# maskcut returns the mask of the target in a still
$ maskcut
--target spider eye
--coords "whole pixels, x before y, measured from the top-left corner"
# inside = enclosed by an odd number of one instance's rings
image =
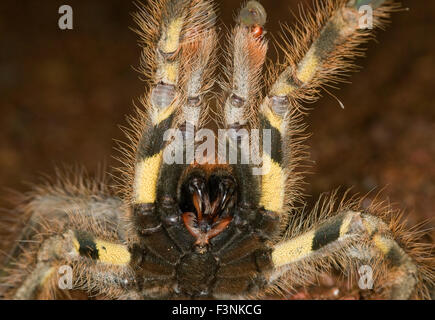
[[[267,16],[266,12],[264,8],[259,2],[255,1],[249,1],[246,5],[240,12],[238,20],[240,20],[238,22],[249,27],[257,25],[261,27],[262,26],[266,23]]]

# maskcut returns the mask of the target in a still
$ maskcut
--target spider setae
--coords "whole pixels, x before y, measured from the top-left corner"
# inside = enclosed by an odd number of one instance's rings
[[[280,46],[286,54],[284,63],[274,64],[267,61],[266,12],[258,1],[247,1],[238,13],[229,41],[223,79],[216,81],[217,45],[218,41],[215,6],[212,0],[150,0],[135,16],[143,50],[140,72],[147,78],[148,88],[126,131],[130,143],[120,145],[123,167],[119,170],[120,192],[114,195],[105,181],[89,180],[80,176],[36,189],[16,209],[28,219],[17,244],[10,252],[1,271],[2,281],[0,297],[17,299],[56,298],[75,290],[82,290],[90,296],[123,299],[209,298],[220,299],[257,298],[315,283],[319,274],[338,267],[350,279],[354,279],[360,266],[369,266],[373,271],[373,293],[391,299],[427,298],[434,279],[433,244],[418,243],[421,232],[406,230],[396,214],[387,207],[379,205],[363,210],[358,200],[338,201],[332,197],[323,198],[310,213],[299,208],[303,200],[299,165],[305,157],[303,116],[303,104],[317,100],[324,85],[340,82],[344,73],[353,69],[352,59],[362,55],[359,45],[371,37],[372,29],[361,27],[361,7],[371,9],[374,27],[380,27],[398,6],[389,0],[336,0],[318,1],[311,12],[302,12],[300,21],[290,37],[283,37]],[[198,146],[200,141],[193,133],[204,127],[210,116],[217,81],[223,89],[216,104],[218,124],[229,133],[218,143],[226,152],[218,161],[207,153],[207,162],[193,157],[188,145]],[[71,287],[59,290],[59,270],[72,270]],[[257,149],[263,165],[260,169],[239,156]],[[252,133],[255,129],[269,134],[255,139],[251,134],[247,144],[243,132]],[[167,161],[173,153],[181,152],[182,162]],[[236,155],[235,161],[228,161],[232,150]]]

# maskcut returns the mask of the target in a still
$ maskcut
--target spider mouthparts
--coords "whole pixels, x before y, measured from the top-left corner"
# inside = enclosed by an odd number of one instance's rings
[[[210,239],[216,236],[225,230],[233,218],[231,214],[233,208],[236,202],[236,184],[234,179],[226,176],[212,175],[207,179],[202,176],[195,175],[190,180],[185,190],[187,190],[186,207],[183,211],[182,217],[184,224],[191,235],[197,239],[195,245],[203,247],[207,246]]]

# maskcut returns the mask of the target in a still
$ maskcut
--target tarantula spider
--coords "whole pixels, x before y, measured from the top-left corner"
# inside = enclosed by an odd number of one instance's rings
[[[248,1],[239,12],[229,41],[227,65],[219,114],[223,127],[232,133],[225,136],[224,149],[243,153],[247,147],[240,132],[256,129],[269,133],[269,139],[249,140],[262,154],[263,168],[259,174],[254,174],[254,166],[237,156],[235,163],[193,161],[187,144],[196,142],[192,130],[201,129],[209,115],[210,91],[214,88],[217,35],[213,0],[153,0],[135,16],[143,46],[141,73],[148,77],[149,90],[141,100],[142,106],[130,120],[131,128],[126,130],[130,143],[122,145],[121,196],[112,195],[104,182],[88,181],[83,178],[39,188],[16,209],[29,217],[18,244],[11,252],[3,269],[2,297],[18,299],[54,298],[62,291],[58,289],[59,267],[66,266],[72,270],[72,288],[105,298],[139,299],[178,298],[257,298],[276,291],[284,291],[314,283],[321,272],[338,267],[351,278],[361,265],[373,268],[374,292],[390,299],[427,298],[434,279],[433,245],[417,244],[418,233],[405,230],[388,208],[373,207],[363,211],[353,199],[335,206],[333,198],[322,201],[308,214],[299,208],[302,178],[296,169],[304,154],[300,104],[317,100],[321,86],[339,81],[343,72],[352,69],[352,58],[362,54],[358,46],[370,37],[371,30],[362,30],[359,25],[361,5],[369,5],[373,10],[374,26],[380,26],[396,5],[384,0],[330,0],[316,4],[314,13],[304,14],[291,43],[284,41],[285,63],[279,66],[269,65],[267,73],[263,72],[268,44],[265,31],[266,13],[258,1]],[[184,158],[184,163],[168,163],[165,155],[174,145]],[[170,129],[175,129],[180,135],[166,136]]]

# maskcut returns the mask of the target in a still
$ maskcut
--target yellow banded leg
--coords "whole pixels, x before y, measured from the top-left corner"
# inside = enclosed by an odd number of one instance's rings
[[[94,238],[90,233],[81,231],[68,231],[62,236],[54,236],[44,241],[37,252],[37,260],[34,268],[17,289],[13,297],[15,299],[34,299],[39,297],[41,292],[50,293],[43,298],[56,298],[52,294],[63,289],[58,287],[60,266],[66,266],[71,267],[72,287],[67,289],[78,289],[100,294],[104,294],[116,291],[127,294],[134,291],[134,282],[133,275],[129,267],[131,255],[126,246],[110,241]]]
[[[286,222],[288,218],[287,208],[293,205],[298,190],[297,181],[298,183],[297,174],[293,172],[293,161],[298,158],[297,151],[297,141],[293,141],[295,131],[292,127],[289,118],[274,113],[270,108],[263,104],[260,110],[260,133],[262,136],[262,170],[260,188],[260,206],[269,212],[273,212],[279,217],[280,223],[280,230],[286,227]]]
[[[180,87],[184,96],[181,105],[181,112],[177,113],[173,126],[175,130],[175,137],[171,141],[171,146],[163,151],[167,155],[172,150],[178,151],[182,155],[182,159],[171,159],[171,161],[163,161],[156,189],[159,196],[158,201],[162,201],[171,206],[177,197],[177,183],[168,184],[167,181],[178,181],[187,166],[194,162],[195,131],[202,127],[208,104],[206,94],[214,84],[213,78],[216,43],[215,21],[216,17],[212,1],[200,0],[191,2],[182,36],[189,40],[182,44],[180,61],[183,67],[180,82]]]
[[[222,112],[225,129],[225,139],[221,136],[219,142],[219,152],[218,157],[220,163],[230,163],[240,191],[238,201],[246,207],[258,207],[260,194],[259,185],[260,181],[259,177],[261,173],[253,174],[253,167],[260,164],[254,165],[250,147],[250,128],[258,129],[258,117],[256,106],[260,93],[263,67],[268,47],[267,41],[264,36],[263,28],[266,22],[266,11],[258,1],[248,1],[241,9],[236,19],[237,24],[233,30],[228,51],[231,52],[228,63],[227,74],[228,84],[227,93]],[[259,153],[254,156],[259,157]]]
[[[308,26],[305,36],[301,36],[294,42],[309,45],[305,52],[299,52],[289,55],[288,67],[279,75],[271,87],[268,95],[269,99],[268,104],[272,111],[283,116],[289,111],[290,104],[294,105],[301,101],[318,99],[318,88],[330,81],[334,83],[340,80],[342,74],[352,68],[352,64],[346,59],[360,54],[357,48],[357,44],[365,42],[370,38],[363,36],[370,31],[360,29],[359,24],[360,15],[358,9],[363,5],[371,5],[374,11],[375,27],[379,23],[377,15],[382,13],[384,0],[352,0],[341,2],[340,6],[331,11],[318,35],[311,40],[312,34],[318,27],[314,21],[319,19],[315,17],[307,18],[303,17],[303,24]],[[297,60],[293,60],[295,56],[302,56]]]
[[[262,178],[262,195],[261,204],[267,208],[280,212],[285,212],[285,205],[291,206],[299,190],[299,176],[294,170],[294,165],[299,156],[303,156],[298,145],[299,131],[298,124],[300,113],[297,107],[299,101],[307,100],[316,95],[319,86],[328,79],[324,78],[326,73],[331,74],[332,80],[344,62],[338,58],[332,56],[343,54],[342,46],[352,42],[359,33],[358,22],[359,13],[353,6],[341,1],[339,7],[331,11],[325,19],[324,26],[316,36],[307,35],[299,40],[303,43],[308,38],[313,37],[312,42],[308,44],[304,52],[298,52],[298,61],[289,61],[289,65],[276,79],[260,107],[260,122],[262,130],[270,130],[271,136],[271,148],[265,159],[266,164],[270,164],[270,168]],[[351,45],[347,51],[355,50]],[[312,29],[306,33],[314,33]],[[309,20],[306,25],[310,25]]]
[[[327,246],[337,241],[343,241],[349,239],[355,234],[354,230],[361,227],[360,222],[360,214],[355,212],[345,212],[337,215],[316,228],[294,238],[276,245],[272,255],[273,263],[275,267],[279,267],[300,261],[306,258]]]
[[[286,136],[284,132],[279,130],[278,123],[273,122],[275,119],[265,117],[264,115],[260,115],[260,128],[262,129],[263,139],[263,159],[261,181],[261,191],[260,206],[264,207],[267,211],[271,211],[280,214],[284,212],[286,186],[288,174],[284,160],[284,151],[286,151],[284,139]]]
[[[102,263],[113,265],[128,266],[130,262],[131,255],[128,249],[125,245],[115,243],[101,239],[95,238],[91,233],[80,231],[75,231],[73,236],[71,237],[74,248],[74,253],[84,257],[87,257]]]
[[[155,41],[154,64],[155,73],[151,75],[153,86],[145,102],[148,110],[147,122],[140,137],[136,158],[133,197],[133,217],[138,234],[142,236],[143,242],[152,241],[144,236],[158,233],[161,229],[162,223],[180,218],[172,215],[179,213],[176,209],[177,183],[166,183],[170,181],[178,181],[187,166],[193,160],[186,154],[185,142],[193,142],[192,129],[196,129],[200,126],[206,104],[204,96],[212,85],[213,60],[217,37],[214,28],[216,18],[212,1],[203,0],[172,0],[163,3],[161,22],[159,26],[159,34]],[[182,153],[181,164],[178,158],[172,164],[166,157],[172,148]],[[153,30],[144,30],[149,35]],[[170,217],[162,216],[167,213]],[[149,246],[154,247],[152,242]]]
[[[178,89],[180,60],[182,52],[181,47],[181,40],[190,1],[182,0],[171,0],[163,3],[163,7],[159,9],[161,16],[159,28],[159,35],[156,41],[153,56],[155,64],[154,68],[156,72],[152,74],[153,86],[149,94],[143,101],[147,111],[145,122],[139,130],[140,135],[136,152],[136,159],[133,190],[134,218],[136,223],[139,227],[139,231],[150,228],[148,218],[154,219],[154,206],[157,196],[157,190],[161,167],[163,163],[163,151],[167,143],[164,139],[165,133],[172,127],[175,120],[175,116],[181,100],[180,93]],[[146,20],[154,17],[145,15],[139,18],[139,25],[144,27],[143,34],[151,34],[154,30],[150,30]],[[157,227],[152,223],[152,228]]]
[[[272,254],[272,260],[277,273],[285,272],[286,266],[296,265],[300,263],[306,263],[312,257],[320,258],[328,256],[332,258],[339,252],[346,254],[349,260],[355,259],[360,260],[364,257],[371,259],[382,259],[388,267],[391,272],[387,285],[390,289],[389,294],[391,299],[408,299],[415,289],[417,272],[416,266],[411,259],[399,245],[392,239],[385,222],[371,215],[350,211],[334,216],[319,226],[303,234],[294,238],[276,245]],[[346,248],[351,245],[356,249],[369,251],[357,253],[346,251]],[[367,242],[368,246],[360,245]]]
[[[133,202],[137,205],[151,206],[156,200],[156,195],[163,162],[163,150],[167,144],[164,138],[166,131],[173,127],[177,128],[180,124],[188,120],[194,126],[198,126],[200,120],[204,94],[210,86],[211,77],[204,79],[210,72],[216,36],[214,29],[215,15],[212,3],[208,1],[171,0],[165,2],[160,10],[162,13],[159,36],[155,44],[155,72],[152,76],[153,86],[149,95],[144,102],[148,111],[147,123],[143,127],[137,151]],[[139,24],[147,26],[146,22],[139,19]],[[149,34],[153,30],[143,30],[144,34]],[[179,73],[182,64],[183,75]]]
[[[43,193],[35,195],[26,205],[24,214],[31,216],[25,220],[25,224],[18,238],[17,244],[11,249],[3,263],[5,269],[10,267],[33,243],[33,237],[38,234],[47,222],[63,225],[67,223],[71,217],[90,217],[106,228],[111,231],[116,231],[122,239],[124,236],[124,225],[120,218],[123,213],[121,208],[122,204],[120,200],[114,197],[103,195],[97,197],[89,195],[89,191],[85,189],[78,191],[77,190],[72,191],[59,188],[54,188]],[[7,273],[1,270],[0,277],[2,277],[2,273]],[[117,226],[117,231],[113,228]]]
[[[410,257],[399,245],[392,237],[386,224],[379,218],[364,213],[362,216],[365,229],[368,234],[369,235],[374,248],[384,257],[390,267],[387,276],[387,286],[389,286],[390,294],[391,298],[396,299],[408,299],[412,294],[417,284],[417,277],[418,271],[416,266]]]

